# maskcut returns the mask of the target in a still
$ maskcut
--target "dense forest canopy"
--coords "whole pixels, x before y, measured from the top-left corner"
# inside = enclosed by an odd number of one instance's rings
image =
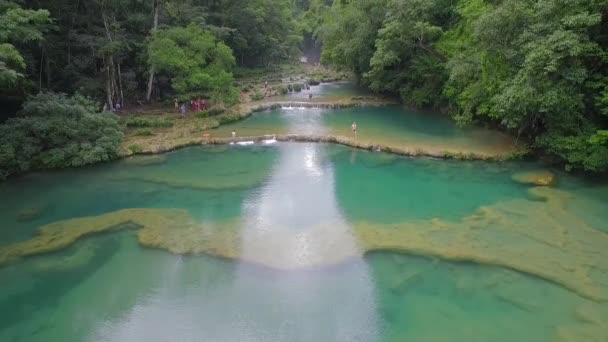
[[[237,103],[239,96],[239,92],[233,85],[233,77],[230,71],[236,62],[232,52],[228,46],[222,42],[217,40],[213,35],[195,24],[191,24],[186,27],[176,27],[159,31],[150,41],[148,45],[149,63],[160,73],[164,72],[168,75],[172,76],[171,81],[173,89],[186,100],[199,96],[203,93],[207,93],[217,102],[223,102],[229,104]]]
[[[41,93],[29,99],[17,117],[11,118],[0,127],[0,180],[14,174],[39,169],[73,167],[99,162],[113,160],[117,155],[117,150],[121,141],[122,135],[118,122],[114,114],[107,112],[99,113],[94,102],[80,95],[69,97],[61,94]]]
[[[301,40],[297,30],[291,2],[287,0],[100,0],[14,1],[2,0],[0,8],[3,23],[15,17],[14,11],[19,11],[24,18],[15,19],[20,26],[5,24],[0,29],[7,31],[0,36],[3,41],[19,41],[18,50],[23,52],[22,69],[28,72],[27,83],[20,86],[28,92],[49,91],[76,92],[113,102],[122,102],[145,98],[151,71],[147,47],[155,33],[161,34],[165,30],[195,25],[225,43],[231,50],[238,64],[244,66],[256,66],[278,63],[298,56],[298,47]],[[160,77],[152,82],[153,97],[158,98],[164,90],[171,89],[168,78]],[[46,24],[33,34],[38,24]],[[20,60],[10,60],[12,64],[19,64]],[[25,39],[18,35],[29,34]]]
[[[499,125],[519,137],[526,137],[536,146],[565,161],[567,169],[578,168],[593,171],[607,171],[608,164],[608,1],[602,0],[336,0],[331,8],[331,15],[326,15],[321,33],[324,44],[323,61],[353,70],[362,82],[374,90],[399,94],[404,102],[417,106],[443,109],[461,124],[487,122]]]
[[[235,87],[232,69],[237,65],[243,67],[269,66],[298,58],[301,35],[296,23],[296,12],[290,0],[43,0],[0,0],[0,101],[4,108],[0,130],[0,178],[33,169],[84,165],[114,158],[121,138],[117,117],[102,111],[102,106],[86,99],[93,99],[108,109],[126,105],[177,97],[182,99],[204,97],[216,104],[231,105],[239,101],[239,90]]]
[[[608,170],[608,0],[52,0],[0,0],[0,101],[5,109],[1,120],[17,116],[5,125],[24,130],[23,137],[31,133],[37,120],[56,120],[50,116],[38,116],[27,110],[28,101],[59,110],[80,106],[84,121],[97,114],[107,120],[116,119],[101,113],[101,106],[82,105],[80,99],[87,97],[112,108],[121,105],[177,98],[203,97],[228,106],[240,100],[232,72],[236,68],[266,67],[298,61],[304,45],[323,46],[322,63],[353,72],[362,84],[377,92],[397,95],[408,105],[433,108],[449,114],[460,124],[482,124],[500,127],[523,141],[527,141],[570,169],[604,172]],[[8,160],[19,148],[2,146],[0,160]],[[34,154],[34,167],[57,166]],[[83,164],[112,157],[99,152],[95,158],[82,158]],[[81,164],[78,159],[60,158],[67,165]],[[11,173],[22,169],[11,158]],[[35,151],[45,152],[52,144],[45,143]],[[110,140],[117,140],[112,130]]]

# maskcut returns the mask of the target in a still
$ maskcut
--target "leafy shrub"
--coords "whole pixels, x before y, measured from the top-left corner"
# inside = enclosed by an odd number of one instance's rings
[[[288,92],[292,92],[293,90],[293,86],[292,84],[288,84],[287,86]]]
[[[582,170],[596,172],[604,172],[608,171],[608,138],[604,139],[603,136],[608,135],[601,130],[597,131],[589,130],[577,135],[566,136],[556,133],[550,134],[546,134],[537,139],[537,145],[543,148],[549,153],[555,156],[566,164],[564,166],[567,171],[579,169]]]
[[[293,87],[292,85],[294,91],[297,92],[301,92],[303,88],[303,85],[298,83],[294,84],[293,83]]]
[[[288,94],[289,91],[287,87],[285,86],[281,86],[277,88],[277,93],[281,95],[285,95]]]
[[[240,102],[240,93],[239,89],[234,87],[230,87],[223,90],[218,90],[211,92],[210,100],[214,103],[218,104],[222,104],[226,106],[231,106],[236,104]]]
[[[139,116],[133,116],[135,117],[130,117],[125,120],[125,124],[128,128],[141,127],[143,128],[148,127],[153,127],[157,128],[164,127],[171,127],[175,124],[172,120],[165,118],[151,118]]]
[[[225,112],[225,109],[221,107],[213,107],[208,110],[209,116],[216,116],[221,114]]]
[[[137,153],[141,153],[143,150],[141,146],[136,144],[133,144],[128,147],[128,148],[131,152],[135,154]]]
[[[36,169],[75,167],[93,163],[111,160],[117,157],[117,151],[122,139],[122,135],[117,117],[109,112],[98,113],[96,103],[78,95],[70,97],[63,94],[46,93],[30,97],[25,103],[22,110],[17,117],[10,119],[0,126],[0,177],[5,178],[11,175]]]
[[[320,84],[320,81],[315,79],[310,79],[309,81],[308,79],[308,84],[312,86],[316,86]]]
[[[258,91],[255,92],[255,93],[251,95],[251,99],[255,101],[259,101],[264,99],[265,97],[265,96],[262,92]]]
[[[201,124],[201,122],[197,121],[196,121],[193,128],[189,131],[192,133],[196,133],[204,131],[208,127],[207,124]]]
[[[196,112],[195,115],[197,118],[208,118],[206,117],[210,116],[209,110],[205,110],[204,111]]]
[[[219,123],[221,125],[223,125],[235,122],[241,120],[241,116],[237,114],[232,113],[230,114],[225,114],[221,116],[218,117]]]
[[[170,27],[157,32],[148,43],[147,48],[149,64],[156,67],[158,71],[167,74],[171,79],[171,84],[176,93],[183,95],[192,93],[209,94],[214,103],[223,103],[229,106],[238,103],[240,96],[240,90],[234,86],[234,77],[230,71],[236,64],[232,50],[225,44],[217,39],[213,33],[204,29],[199,25],[193,23],[186,27]]]
[[[154,135],[151,129],[147,128],[140,128],[142,129],[138,129],[133,132],[133,135],[138,136],[150,136]]]

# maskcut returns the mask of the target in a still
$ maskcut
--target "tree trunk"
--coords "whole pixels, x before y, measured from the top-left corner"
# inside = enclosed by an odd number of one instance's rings
[[[113,110],[114,106],[112,94],[112,85],[110,77],[110,68],[108,63],[107,62],[106,57],[103,58],[104,62],[106,71],[106,88],[107,104],[109,108],[110,111]]]
[[[120,61],[117,65],[118,81],[119,88],[120,92],[120,99],[121,109],[124,105],[124,97],[121,72]]]
[[[113,61],[113,59],[110,59],[111,65],[110,63],[111,68],[110,72],[112,85],[112,93],[115,100],[114,102],[117,103],[121,103],[120,100],[118,93],[119,91],[119,87],[116,78],[116,67]]]
[[[41,52],[41,56],[39,70],[39,92],[42,92],[42,82],[43,64],[45,56],[44,49],[44,47]]]
[[[152,34],[154,34],[157,30],[158,26],[159,12],[159,0],[153,0],[153,21]],[[155,69],[153,65],[150,66],[149,75],[148,86],[147,90],[146,99],[147,102],[150,102],[153,87],[154,79]]]
[[[108,104],[112,110],[114,108],[113,103],[116,92],[115,69],[112,55],[109,54],[104,57],[104,61],[106,68],[106,73],[107,79],[106,90],[107,92]],[[102,18],[107,38],[111,44],[113,40],[110,32],[106,14],[104,8],[102,8]]]
[[[149,77],[147,90],[146,99],[147,102],[150,102],[153,88],[154,78],[155,70],[154,66],[151,66],[149,72],[150,73]]]
[[[46,86],[47,90],[51,91],[51,76],[50,61],[48,53],[47,52],[45,61],[46,67]]]
[[[78,11],[80,6],[80,0],[78,0],[74,9],[71,16],[67,34],[67,57],[68,65],[71,65],[72,59],[71,47],[72,43],[72,32],[75,21],[76,16],[78,15]]]

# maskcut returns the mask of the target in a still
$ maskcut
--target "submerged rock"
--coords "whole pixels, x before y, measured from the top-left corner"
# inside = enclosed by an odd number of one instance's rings
[[[98,216],[64,220],[40,227],[39,234],[30,240],[0,248],[0,265],[15,261],[22,257],[52,252],[69,246],[81,238],[92,234],[129,228],[136,229],[139,242],[144,246],[166,250],[176,254],[203,254],[230,259],[236,259],[277,269],[286,270],[332,266],[372,251],[388,251],[427,256],[454,261],[464,261],[503,267],[539,277],[561,285],[590,300],[600,302],[608,300],[608,270],[605,265],[608,254],[608,235],[589,226],[583,218],[566,209],[572,197],[570,193],[545,187],[536,187],[529,190],[530,199],[511,200],[480,208],[477,212],[456,222],[437,219],[409,221],[393,224],[354,222],[348,225],[316,225],[296,234],[291,229],[253,230],[243,237],[241,220],[214,222],[199,222],[184,210],[154,209],[125,209]],[[306,241],[307,249],[302,249],[302,241]],[[355,239],[346,244],[345,237]]]
[[[45,272],[59,272],[68,271],[85,266],[93,259],[97,250],[97,245],[91,240],[85,240],[73,253],[66,255],[53,255],[42,258],[36,259],[33,264],[33,268],[38,271]]]
[[[541,186],[553,186],[556,182],[556,176],[552,172],[544,170],[537,170],[535,171],[521,172],[512,175],[512,180],[518,183],[523,184]]]
[[[17,220],[22,222],[26,222],[34,220],[39,218],[43,216],[46,210],[48,209],[49,205],[48,203],[37,203],[21,209],[17,214]]]

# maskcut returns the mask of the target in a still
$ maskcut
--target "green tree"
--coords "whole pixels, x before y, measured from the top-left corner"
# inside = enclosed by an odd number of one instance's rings
[[[448,66],[450,76],[444,92],[452,100],[454,115],[459,121],[465,123],[472,122],[485,117],[496,121],[519,136],[527,136],[538,146],[566,161],[569,168],[581,168],[597,171],[608,170],[606,158],[596,158],[599,145],[589,143],[589,139],[596,130],[595,118],[602,109],[601,92],[607,84],[597,77],[606,72],[605,61],[605,49],[594,40],[594,33],[600,25],[606,5],[596,1],[576,0],[572,1],[550,0],[537,1],[503,0],[492,6],[478,0],[467,0],[460,5],[459,10],[463,18],[448,36],[452,38],[460,38],[460,44],[447,44],[453,54]]]
[[[399,93],[404,101],[422,107],[440,103],[445,76],[444,65],[447,59],[443,54],[436,49],[435,44],[442,36],[445,28],[450,24],[450,20],[453,16],[453,10],[450,6],[450,2],[443,0],[390,0],[387,5],[388,11],[375,43],[376,49],[373,56],[370,60],[371,69],[365,76],[371,88],[376,91],[385,91]]]
[[[18,49],[19,45],[25,45],[43,40],[43,33],[49,21],[49,12],[45,10],[32,10],[24,9],[14,2],[5,0],[0,0],[0,88],[9,89],[15,87],[19,80],[23,79],[26,66],[26,62],[22,54]]]
[[[322,62],[340,67],[344,67],[352,71],[358,76],[362,76],[370,70],[370,61],[375,52],[375,43],[378,31],[382,26],[387,10],[386,4],[388,0],[353,0],[349,1],[335,1],[320,34],[323,40]]]
[[[117,155],[117,150],[122,138],[122,134],[116,117],[110,113],[99,113],[95,103],[79,95],[71,97],[61,94],[43,93],[30,98],[24,105],[23,109],[17,117],[9,119],[6,123],[0,125],[0,178],[5,178],[13,174],[24,172],[35,169],[74,167],[114,159]]]
[[[297,3],[296,11],[298,14],[298,29],[305,34],[308,34],[315,38],[320,36],[322,32],[323,26],[326,21],[330,20],[329,16],[333,0],[305,0]]]
[[[492,121],[518,137],[524,137],[536,147],[564,162],[569,169],[582,169],[599,172],[608,170],[608,157],[604,157],[606,145],[600,138],[607,127],[608,99],[608,3],[604,0],[468,0],[453,1],[442,0],[336,0],[321,30],[324,45],[322,61],[353,70],[373,91],[398,93],[405,102],[420,106],[435,106],[448,109],[453,118],[461,125]]]
[[[216,1],[210,0],[208,6],[210,13],[207,24],[222,28],[231,28],[226,33],[224,40],[233,50],[241,65],[252,66],[263,64],[268,65],[291,59],[298,55],[298,46],[301,41],[301,35],[297,34],[295,21],[293,17],[293,5],[291,0],[226,0]]]
[[[235,59],[229,47],[222,42],[217,40],[211,33],[194,24],[184,27],[180,27],[161,30],[153,36],[148,46],[149,62],[158,71],[170,75],[173,87],[178,94],[185,97],[193,97],[205,94],[217,101],[232,104],[238,101],[239,92],[233,85],[233,76],[230,70],[235,64]]]

